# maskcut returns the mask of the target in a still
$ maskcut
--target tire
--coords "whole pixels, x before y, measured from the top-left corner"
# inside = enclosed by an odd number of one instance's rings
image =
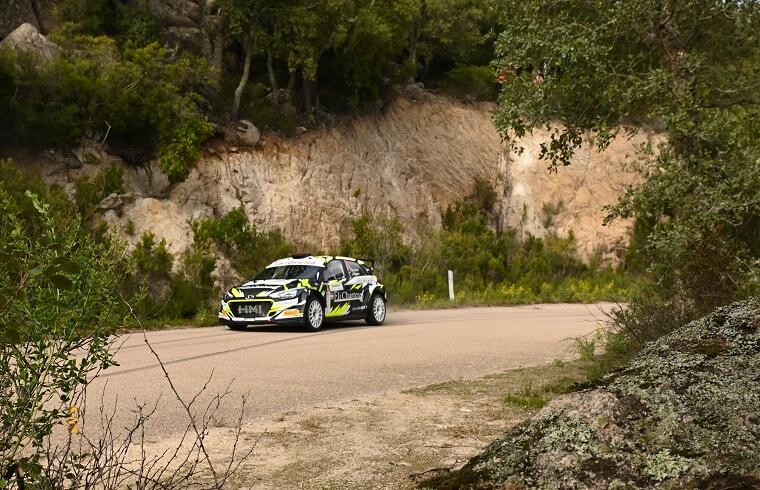
[[[370,298],[370,300],[365,320],[368,325],[377,326],[382,325],[385,321],[387,312],[386,309],[386,302],[382,295],[376,294]]]
[[[312,296],[307,301],[304,307],[304,326],[307,331],[317,331],[321,329],[325,321],[325,311],[324,307],[317,297]]]

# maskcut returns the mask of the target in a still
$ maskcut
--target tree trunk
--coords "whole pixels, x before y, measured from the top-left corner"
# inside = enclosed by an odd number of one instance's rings
[[[312,105],[311,82],[308,78],[304,76],[303,79],[303,86],[304,106],[304,110],[307,115],[311,114]]]
[[[427,0],[422,0],[420,4],[420,8],[417,21],[414,26],[410,35],[409,48],[409,55],[408,62],[412,71],[407,82],[411,84],[415,82],[417,74],[418,45],[425,25],[427,20]]]
[[[297,69],[292,71],[291,70],[287,86],[287,92],[288,100],[291,101],[293,100],[293,92],[295,88],[296,78],[297,80]]]
[[[36,21],[38,25],[39,31],[42,35],[47,35],[48,33],[46,28],[43,23],[38,2],[37,0],[31,0],[30,3]]]
[[[273,56],[271,50],[267,50],[267,69],[269,78],[270,86],[272,93],[272,105],[276,108],[279,104],[279,89],[273,65]]]
[[[251,62],[253,49],[252,41],[248,41],[244,44],[245,56],[243,71],[240,81],[234,93],[234,96],[232,112],[232,117],[236,119],[238,115],[243,93],[249,79]]]

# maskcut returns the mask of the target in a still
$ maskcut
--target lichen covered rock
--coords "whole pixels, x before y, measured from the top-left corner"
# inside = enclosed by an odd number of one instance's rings
[[[558,397],[534,417],[496,441],[459,471],[429,484],[446,488],[760,488],[760,301],[755,299],[720,308],[710,315],[685,326],[651,344],[623,369],[604,378],[598,387]]]

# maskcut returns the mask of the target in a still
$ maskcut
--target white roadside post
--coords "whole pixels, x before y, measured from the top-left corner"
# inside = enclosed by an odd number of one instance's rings
[[[455,298],[454,291],[453,274],[453,270],[448,270],[448,278],[449,294],[449,298],[451,302],[454,302]]]

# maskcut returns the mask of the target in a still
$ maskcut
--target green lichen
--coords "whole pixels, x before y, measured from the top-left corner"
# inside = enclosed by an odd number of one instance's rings
[[[727,306],[652,343],[623,369],[602,379],[594,388],[559,397],[533,417],[495,442],[458,472],[429,482],[425,486],[444,488],[689,488],[760,487],[760,330],[760,302],[756,299]]]

